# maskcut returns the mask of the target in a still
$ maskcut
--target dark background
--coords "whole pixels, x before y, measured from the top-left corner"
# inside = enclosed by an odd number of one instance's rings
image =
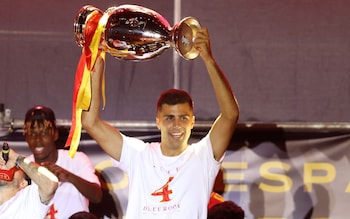
[[[202,26],[209,28],[213,53],[219,64],[231,83],[241,107],[240,122],[258,121],[269,122],[347,122],[349,118],[350,68],[350,0],[248,0],[212,1],[187,0],[181,2],[181,17],[192,16],[198,19]],[[18,1],[2,0],[0,10],[0,102],[12,110],[12,118],[23,119],[26,110],[34,105],[43,104],[53,108],[58,118],[70,120],[74,77],[81,50],[75,43],[73,32],[73,21],[77,11],[84,5],[91,4],[105,11],[108,7],[124,4],[139,4],[157,11],[167,19],[170,24],[174,25],[174,1],[122,1],[44,0]],[[118,60],[107,54],[107,69],[106,76],[107,104],[103,117],[108,120],[139,120],[153,121],[155,116],[155,103],[160,92],[174,86],[174,78],[173,49],[169,49],[160,56],[149,61],[137,62]],[[188,61],[181,58],[177,66],[180,71],[179,87],[192,93],[195,103],[197,120],[210,121],[218,115],[218,109],[207,73],[200,59]]]

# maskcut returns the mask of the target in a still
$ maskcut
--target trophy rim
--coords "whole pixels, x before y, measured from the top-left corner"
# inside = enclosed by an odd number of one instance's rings
[[[187,52],[181,51],[180,46],[181,39],[179,39],[179,29],[184,26],[184,25],[189,27],[191,30],[192,40],[191,38],[191,43],[192,45],[195,39],[198,30],[201,29],[201,26],[197,19],[193,17],[185,17],[176,25],[174,27],[174,46],[177,52],[184,58],[190,60],[197,58],[199,54],[199,51],[195,48],[192,46]]]

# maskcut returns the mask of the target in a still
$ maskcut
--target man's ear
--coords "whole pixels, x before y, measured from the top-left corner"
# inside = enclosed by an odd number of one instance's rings
[[[156,117],[156,124],[159,131],[160,129],[159,124],[160,122],[158,117]]]
[[[54,141],[57,141],[59,137],[59,132],[57,128],[56,128],[54,132]]]
[[[192,121],[191,129],[195,128],[194,127],[195,121],[195,116],[193,116]]]

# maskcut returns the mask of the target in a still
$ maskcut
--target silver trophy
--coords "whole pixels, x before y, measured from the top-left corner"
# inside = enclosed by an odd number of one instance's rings
[[[147,60],[156,57],[169,48],[175,48],[178,54],[187,59],[195,59],[200,53],[192,46],[197,32],[201,27],[198,21],[192,17],[187,17],[183,19],[178,23],[172,27],[164,17],[158,13],[150,9],[136,5],[122,5],[108,8],[105,12],[91,5],[86,5],[79,10],[74,21],[74,32],[77,44],[83,47],[91,37],[92,29],[97,26],[96,22],[102,22],[103,27],[102,40],[106,46],[105,51],[109,53],[116,58],[130,60]]]

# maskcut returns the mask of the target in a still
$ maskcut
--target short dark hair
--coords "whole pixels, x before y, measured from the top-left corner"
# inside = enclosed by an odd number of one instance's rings
[[[37,125],[43,125],[44,127],[48,127],[56,129],[56,120],[55,115],[52,109],[51,108],[40,105],[33,107],[28,110],[25,116],[24,124],[25,126],[30,125],[30,127],[24,127],[27,128],[34,128],[36,124]]]
[[[81,211],[76,213],[75,213],[68,218],[71,219],[97,219],[99,218],[95,215],[89,212]]]
[[[212,207],[208,210],[208,219],[244,219],[245,214],[243,209],[235,203],[232,201],[224,201],[224,202],[217,204]]]
[[[160,95],[157,102],[157,110],[158,112],[161,108],[163,104],[173,105],[185,103],[188,103],[192,110],[193,110],[193,102],[191,96],[186,91],[177,89],[170,89],[166,91],[160,94]]]

